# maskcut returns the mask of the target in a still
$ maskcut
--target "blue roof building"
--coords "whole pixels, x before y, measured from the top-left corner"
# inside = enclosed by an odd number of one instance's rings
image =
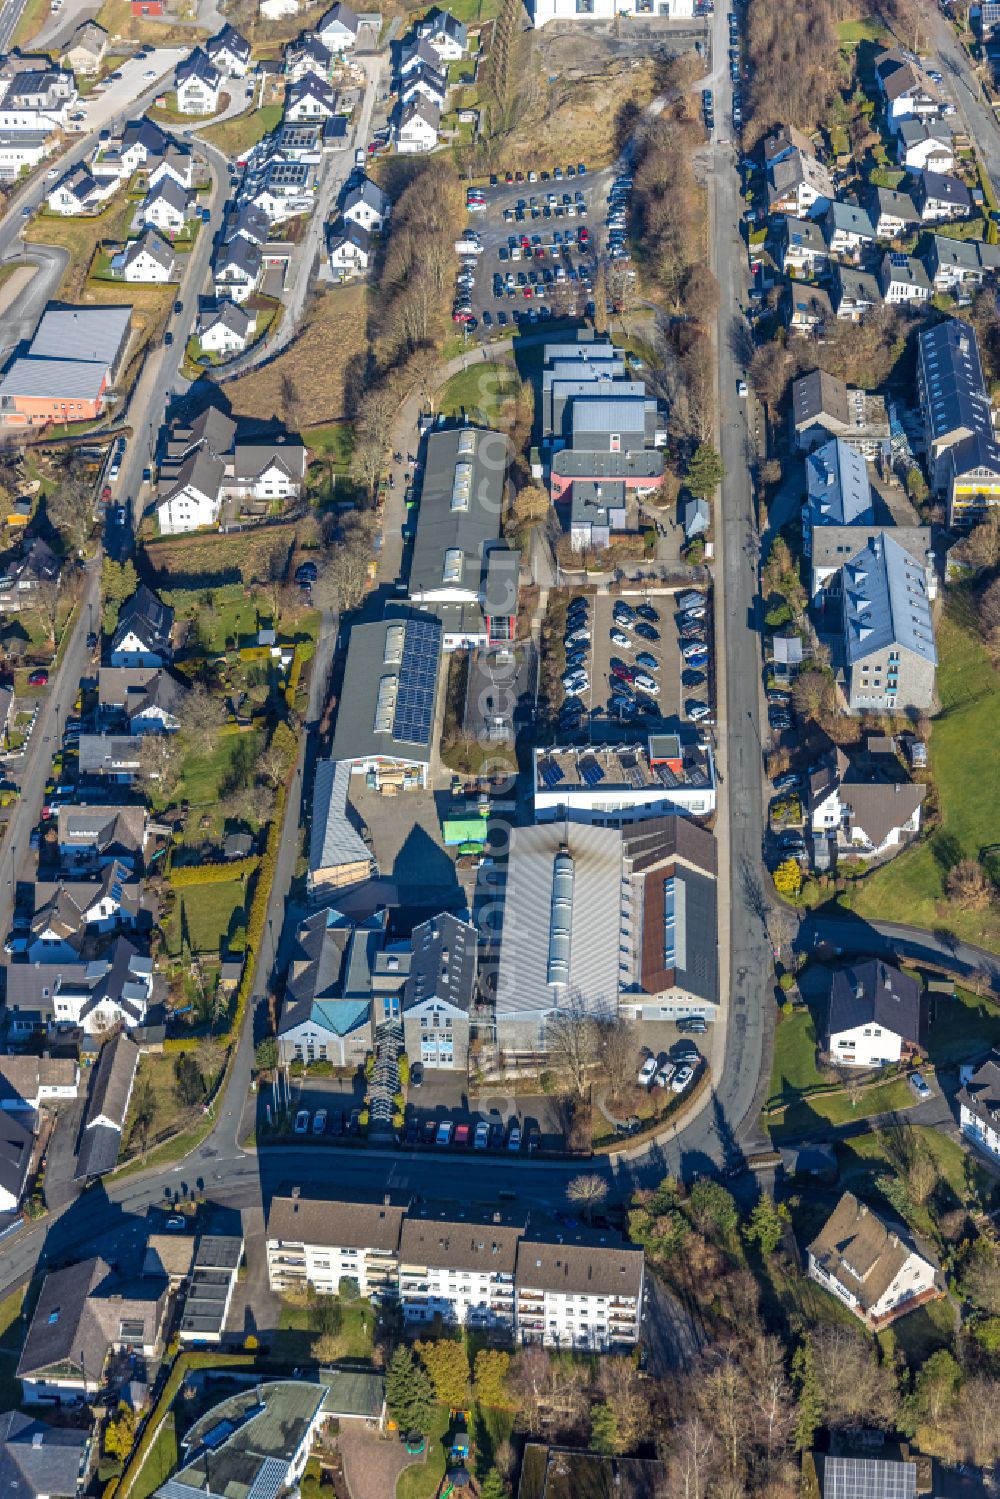
[[[877,533],[842,569],[843,644],[845,688],[851,712],[901,712],[911,708],[927,710],[933,701],[937,654],[925,569],[888,532]]]

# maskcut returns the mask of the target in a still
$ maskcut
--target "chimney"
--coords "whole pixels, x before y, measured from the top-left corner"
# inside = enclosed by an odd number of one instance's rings
[[[383,1199],[384,1206],[391,1206],[391,1194],[385,1191]]]
[[[301,1188],[298,1186],[294,1186],[291,1190],[291,1196],[292,1200],[298,1202],[301,1194]]]

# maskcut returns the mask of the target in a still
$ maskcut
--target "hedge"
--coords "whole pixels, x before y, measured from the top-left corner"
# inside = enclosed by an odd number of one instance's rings
[[[258,856],[250,856],[245,858],[228,862],[172,866],[168,876],[170,884],[176,887],[186,887],[200,884],[225,883],[239,879],[248,879],[257,871],[260,861]]]
[[[107,1488],[102,1499],[109,1499],[112,1494],[120,1493],[127,1495],[140,1471],[164,1418],[190,1369],[243,1366],[254,1363],[254,1355],[244,1353],[224,1354],[217,1352],[191,1352],[180,1353],[175,1360],[156,1405],[150,1413],[138,1442],[121,1477]]]
[[[285,690],[285,698],[288,709],[293,710],[295,706],[295,701],[303,663],[303,654],[301,648],[297,645],[294,650],[292,661]]]

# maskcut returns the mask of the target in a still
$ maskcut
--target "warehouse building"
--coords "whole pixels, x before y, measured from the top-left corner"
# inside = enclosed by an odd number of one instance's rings
[[[43,426],[48,424],[93,420],[105,411],[130,341],[131,306],[90,308],[50,306],[43,314],[26,355],[15,358],[0,379],[0,421],[9,426]]]

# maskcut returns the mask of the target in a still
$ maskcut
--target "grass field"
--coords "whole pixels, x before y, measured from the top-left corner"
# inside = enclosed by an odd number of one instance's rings
[[[444,1475],[446,1466],[446,1452],[445,1443],[450,1423],[450,1414],[446,1406],[434,1405],[426,1437],[426,1454],[424,1462],[411,1465],[400,1474],[396,1487],[396,1499],[433,1499]]]
[[[130,1491],[130,1499],[147,1499],[171,1475],[178,1463],[178,1447],[173,1412],[168,1412]]]
[[[955,1001],[938,1001],[937,1018],[930,1028],[928,1039],[928,1049],[931,1060],[937,1065],[956,1063],[974,1057],[977,1052],[1000,1044],[1000,1009],[997,1005],[962,988],[957,988]]]
[[[283,106],[279,104],[269,104],[259,108],[254,108],[243,114],[204,129],[201,133],[204,139],[217,147],[230,157],[234,157],[256,144],[280,122]]]
[[[51,11],[51,0],[26,0],[25,4],[11,40],[11,47],[25,48],[41,30],[47,21]]]
[[[959,1143],[932,1127],[913,1125],[910,1131],[915,1144],[927,1150],[933,1158],[938,1170],[941,1184],[935,1194],[940,1207],[947,1208],[962,1202],[967,1198],[966,1173],[971,1167],[978,1187],[989,1190],[989,1179],[983,1169],[964,1151]],[[876,1135],[865,1133],[840,1142],[837,1148],[842,1183],[870,1198],[878,1196],[876,1177],[882,1174],[895,1174],[895,1170],[886,1157],[882,1143]],[[914,1226],[926,1234],[931,1227],[929,1217],[924,1209],[919,1211]]]
[[[152,1165],[182,1158],[192,1147],[191,1141],[200,1131],[203,1136],[211,1126],[211,1120],[198,1105],[188,1106],[179,1102],[175,1089],[175,1056],[168,1054],[143,1054],[140,1058],[123,1134],[123,1147],[128,1148],[136,1118],[137,1108],[145,1092],[145,1082],[149,1081],[153,1099],[153,1110],[148,1132],[149,1149],[146,1164]],[[206,1039],[199,1047],[197,1058],[207,1085],[212,1085],[223,1062],[222,1047]],[[158,1151],[154,1149],[159,1139],[178,1131],[185,1132],[178,1138],[170,1141]],[[136,1169],[141,1169],[141,1160],[136,1163]]]
[[[515,395],[519,384],[516,374],[510,366],[491,363],[475,365],[453,376],[438,393],[436,403],[439,413],[448,417],[461,417],[463,413],[487,426],[493,426],[498,419],[504,403]]]
[[[283,418],[298,428],[339,421],[345,416],[344,379],[349,362],[366,348],[366,290],[358,285],[317,292],[309,308],[303,331],[279,357],[226,385],[234,413],[264,419]],[[289,380],[294,400],[289,406]]]
[[[863,42],[881,42],[890,40],[885,28],[875,20],[868,18],[866,19],[845,21],[837,25],[836,30],[840,45],[844,47],[856,47]]]
[[[194,814],[200,809],[213,810],[223,794],[227,777],[233,772],[238,760],[244,757],[251,764],[255,755],[256,735],[231,733],[221,735],[214,749],[207,755],[193,756],[185,761],[177,790],[172,797],[173,801],[188,800]]]
[[[169,954],[176,957],[181,952],[183,930],[185,926],[192,951],[207,955],[221,955],[228,947],[228,941],[240,928],[245,931],[247,915],[247,888],[240,879],[230,881],[191,885],[178,888],[175,908],[165,932]]]
[[[20,1402],[21,1391],[19,1382],[14,1375],[28,1329],[28,1317],[25,1313],[26,1286],[9,1294],[0,1304],[0,1412],[15,1408]]]
[[[943,1298],[929,1303],[902,1317],[892,1325],[896,1349],[903,1353],[912,1368],[917,1368],[932,1354],[942,1348],[953,1349],[956,1327],[956,1315],[954,1309],[947,1299]]]
[[[308,1361],[312,1342],[318,1335],[311,1324],[309,1308],[283,1302],[279,1318],[279,1331],[273,1340],[276,1355],[292,1363]],[[344,1340],[343,1358],[369,1359],[372,1351],[375,1320],[374,1311],[368,1303],[360,1301],[341,1305],[341,1324],[339,1336]]]
[[[930,838],[854,885],[843,900],[857,915],[877,920],[901,922],[932,930],[943,926],[961,939],[1000,951],[1000,905],[983,912],[966,912],[945,901],[944,881],[949,869],[962,857],[978,858],[983,851],[1000,845],[1000,780],[982,772],[991,759],[1000,713],[1000,677],[974,633],[959,617],[960,599],[943,612],[936,632],[939,658],[938,688],[943,710],[934,721],[929,757],[939,796],[941,823]]]
[[[355,443],[354,426],[348,422],[321,424],[301,432],[311,458],[326,460],[337,471],[347,473]]]
[[[774,1051],[768,1103],[775,1104],[794,1098],[803,1091],[823,1081],[816,1067],[817,1034],[812,1014],[806,1009],[788,1016],[780,1014],[775,1033]]]
[[[160,47],[180,42],[191,47],[209,35],[207,29],[201,27],[172,25],[167,17],[160,22],[133,17],[129,0],[104,0],[95,19],[114,37],[121,36],[144,43],[154,43]],[[193,19],[195,7],[191,0],[182,0],[174,9],[178,19]]]
[[[822,1131],[830,1125],[837,1126],[881,1114],[902,1111],[914,1105],[916,1100],[905,1079],[897,1078],[873,1087],[861,1093],[855,1107],[848,1094],[819,1095],[791,1104],[780,1117],[764,1121],[775,1143]]]

